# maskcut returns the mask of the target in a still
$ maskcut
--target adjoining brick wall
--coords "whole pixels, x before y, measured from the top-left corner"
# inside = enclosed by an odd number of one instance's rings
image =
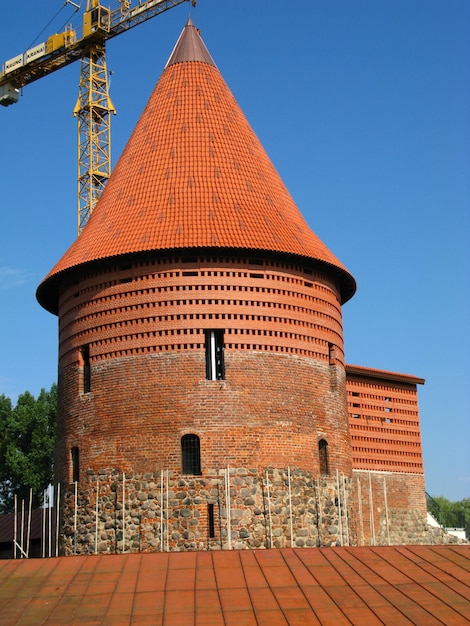
[[[411,474],[392,472],[382,472],[358,470],[353,470],[353,483],[356,495],[357,517],[357,536],[359,545],[395,545],[419,543],[438,543],[431,529],[427,526],[424,476],[420,474]]]
[[[352,461],[354,469],[413,473],[424,474],[417,391],[417,384],[423,384],[424,380],[411,376],[347,365],[346,385],[347,389],[348,409],[352,448]]]
[[[436,541],[426,523],[426,503],[417,390],[417,384],[423,384],[424,380],[413,376],[354,366],[346,365],[346,385],[352,450],[353,480],[356,496],[358,528],[357,533],[359,545],[381,545],[415,543],[432,543]]]

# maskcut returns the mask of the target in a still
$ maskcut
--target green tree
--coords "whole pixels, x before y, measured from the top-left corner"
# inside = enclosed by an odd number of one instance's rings
[[[2,505],[5,500],[6,494],[8,490],[8,473],[6,465],[7,435],[9,422],[10,423],[12,408],[11,400],[3,394],[0,397],[0,512],[4,512]]]
[[[436,519],[445,527],[450,528],[455,527],[459,528],[463,527],[470,528],[470,498],[465,498],[460,501],[451,501],[442,495],[440,496],[433,496],[429,509]]]
[[[37,399],[30,393],[26,392],[19,396],[16,406],[12,409],[11,401],[2,394],[0,400],[0,512],[9,512],[13,510],[15,493],[18,499],[28,500],[31,488],[33,493],[33,507],[41,506],[44,488],[53,481],[53,452],[55,440],[57,403],[57,387],[54,383],[49,391],[42,389]]]

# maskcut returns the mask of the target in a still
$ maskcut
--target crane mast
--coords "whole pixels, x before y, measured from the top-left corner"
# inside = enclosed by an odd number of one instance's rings
[[[111,114],[116,112],[110,98],[106,54],[106,41],[188,0],[140,0],[136,6],[132,6],[132,0],[118,0],[119,6],[114,10],[101,4],[100,0],[88,0],[83,17],[82,33],[79,37],[70,24],[62,32],[51,35],[48,40],[6,61],[0,71],[0,105],[8,106],[17,102],[21,88],[80,59],[80,75],[78,99],[73,112],[78,121],[78,184],[77,229],[80,234],[89,218],[111,174],[110,127]],[[197,3],[191,0],[193,7]]]
[[[78,121],[78,183],[77,226],[79,235],[89,218],[111,174],[111,151],[110,115],[116,112],[109,96],[108,74],[106,62],[105,43],[92,45],[81,59],[79,90],[79,94],[74,113]]]

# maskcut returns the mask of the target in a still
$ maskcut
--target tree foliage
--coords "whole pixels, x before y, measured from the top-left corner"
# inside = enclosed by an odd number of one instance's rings
[[[43,491],[53,481],[53,453],[56,430],[57,396],[57,387],[54,383],[49,391],[42,389],[36,400],[31,393],[26,392],[19,396],[15,407],[12,406],[11,400],[4,395],[0,395],[0,512],[4,513],[13,511],[15,493],[19,500],[28,500],[31,489],[33,493],[33,507],[41,506]]]
[[[440,523],[443,526],[447,528],[470,528],[470,498],[464,498],[463,500],[453,502],[441,495],[442,496],[433,496],[429,506],[429,510]]]

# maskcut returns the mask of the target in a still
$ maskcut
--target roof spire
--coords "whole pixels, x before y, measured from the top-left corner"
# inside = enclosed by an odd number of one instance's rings
[[[174,48],[165,68],[177,63],[192,61],[197,61],[209,64],[215,67],[215,64],[202,39],[198,30],[194,25],[190,17],[189,18]]]

